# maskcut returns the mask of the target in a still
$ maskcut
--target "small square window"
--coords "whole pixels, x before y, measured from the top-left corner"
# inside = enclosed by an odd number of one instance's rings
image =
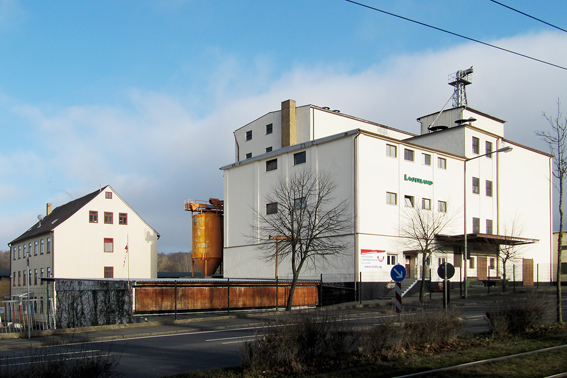
[[[426,198],[423,198],[422,201],[422,209],[427,210],[431,210],[431,200]]]
[[[113,224],[113,213],[111,212],[104,212],[104,223],[107,224]]]
[[[104,278],[114,278],[113,271],[113,267],[104,267]]]
[[[397,148],[396,146],[387,144],[386,146],[387,156],[390,157],[397,157]]]
[[[431,155],[429,154],[423,154],[423,164],[426,165],[430,166],[431,164]]]
[[[480,219],[478,218],[474,218],[473,216],[473,231],[472,229],[473,234],[477,234],[480,233]]]
[[[492,197],[492,181],[488,180],[486,180],[486,196],[491,197]]]
[[[493,232],[493,224],[492,220],[488,219],[486,221],[486,234],[492,234]]]
[[[127,213],[119,213],[119,224],[122,225],[127,225],[128,223],[127,218]]]
[[[414,161],[414,151],[409,149],[404,149],[404,160],[409,161]]]
[[[446,169],[447,167],[447,162],[445,158],[438,158],[438,168],[442,169]]]
[[[252,130],[248,131],[246,133],[246,139],[244,140],[248,141],[252,139]]]
[[[301,164],[306,162],[306,151],[301,151],[303,152],[295,153],[294,156],[294,165]]]
[[[395,255],[387,255],[387,265],[396,265],[397,256]]]
[[[266,214],[276,214],[277,212],[277,203],[273,202],[275,203],[270,203],[266,204]]]
[[[479,138],[473,137],[472,138],[472,149],[474,154],[479,154]]]
[[[414,198],[413,196],[405,195],[404,197],[405,207],[414,207]]]
[[[397,205],[397,194],[395,193],[387,192],[387,204],[393,205]]]
[[[438,211],[441,212],[447,212],[447,202],[443,201],[438,201]]]
[[[271,146],[266,148],[266,153],[271,152],[272,151],[272,147]]]
[[[492,158],[492,143],[488,141],[486,141],[485,144],[486,153],[488,158]]]
[[[105,238],[104,241],[104,252],[113,252],[113,239],[111,238]]]
[[[112,192],[105,192],[105,198],[108,199],[112,199]]]
[[[89,211],[89,222],[92,223],[98,223],[98,211]]]
[[[266,171],[270,171],[278,169],[277,168],[277,159],[272,159],[274,160],[270,160],[266,161]]]
[[[472,180],[472,192],[476,194],[478,194],[480,193],[479,184],[479,178],[475,177],[473,177]]]
[[[248,159],[252,158],[252,153],[246,153],[246,159]]]
[[[294,201],[294,209],[298,210],[301,209],[305,209],[307,204],[305,196],[301,198],[296,198]]]
[[[273,131],[273,124],[270,124],[266,125],[266,134],[271,134]]]

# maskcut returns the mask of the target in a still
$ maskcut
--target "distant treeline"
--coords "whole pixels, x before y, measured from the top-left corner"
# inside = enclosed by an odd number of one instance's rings
[[[0,270],[9,270],[10,268],[10,252],[8,251],[0,251]]]
[[[158,253],[158,272],[191,272],[191,252],[177,252],[175,253],[166,254],[164,253]]]

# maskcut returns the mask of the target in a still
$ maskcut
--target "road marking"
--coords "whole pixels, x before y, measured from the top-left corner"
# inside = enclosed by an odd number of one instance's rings
[[[220,338],[204,340],[207,342],[212,342],[228,340],[235,340],[251,338],[255,338],[257,336],[255,335],[251,335],[247,336],[232,337],[224,338]]]

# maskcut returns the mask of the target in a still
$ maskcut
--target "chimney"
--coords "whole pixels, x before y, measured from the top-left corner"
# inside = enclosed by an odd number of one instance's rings
[[[289,99],[281,103],[281,148],[293,145],[296,143],[296,101]]]
[[[47,203],[46,210],[46,216],[49,216],[51,214],[52,210],[52,203]]]

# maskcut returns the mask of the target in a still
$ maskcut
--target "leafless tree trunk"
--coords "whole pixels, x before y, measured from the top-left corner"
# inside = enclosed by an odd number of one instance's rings
[[[286,310],[291,310],[294,292],[302,270],[307,266],[314,268],[318,265],[327,262],[329,257],[344,253],[350,244],[344,236],[352,232],[353,224],[352,214],[349,208],[349,203],[345,200],[338,200],[333,196],[337,186],[327,173],[316,174],[309,170],[302,170],[288,177],[281,177],[265,199],[270,208],[268,213],[268,208],[255,211],[259,221],[259,226],[252,226],[252,233],[251,238],[262,249],[267,260],[272,261],[278,259],[280,263],[288,258],[291,262],[292,282],[287,302]]]
[[[440,212],[433,209],[429,210],[421,209],[418,206],[407,209],[403,215],[404,219],[401,223],[400,228],[400,236],[404,239],[404,243],[408,249],[421,251],[422,257],[422,261],[421,284],[419,300],[423,302],[424,294],[425,279],[426,273],[425,268],[427,259],[435,253],[443,251],[441,245],[435,240],[437,235],[447,231],[446,229],[451,226],[454,218],[454,214],[445,212]]]
[[[512,221],[504,226],[502,234],[505,243],[499,246],[498,255],[499,258],[502,263],[503,279],[503,291],[506,291],[507,287],[507,272],[506,267],[508,262],[515,260],[521,256],[523,252],[522,244],[518,244],[517,241],[523,232],[523,228],[518,218],[514,217]]]
[[[561,304],[562,293],[561,292],[561,260],[563,232],[563,211],[562,207],[563,199],[563,187],[564,181],[567,175],[567,155],[566,151],[567,139],[567,119],[563,119],[560,107],[560,102],[558,99],[557,104],[557,117],[547,116],[544,111],[543,115],[551,126],[551,131],[536,131],[536,135],[547,143],[551,152],[554,156],[554,162],[553,175],[558,181],[557,188],[559,192],[559,231],[557,249],[557,322],[563,323]]]

